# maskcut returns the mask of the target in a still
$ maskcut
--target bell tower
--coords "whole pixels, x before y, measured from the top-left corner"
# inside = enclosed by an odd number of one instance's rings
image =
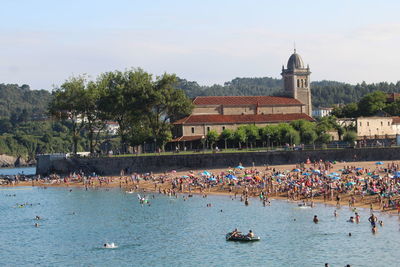
[[[311,74],[308,64],[305,69],[304,64],[299,54],[296,53],[296,49],[294,49],[294,53],[290,57],[288,61],[286,70],[283,65],[281,74],[284,82],[284,91],[287,96],[294,98],[298,100],[305,105],[303,112],[310,116],[312,115],[311,89],[310,88],[310,74]]]

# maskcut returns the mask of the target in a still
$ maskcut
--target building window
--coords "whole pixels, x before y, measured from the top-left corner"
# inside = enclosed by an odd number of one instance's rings
[[[207,132],[211,131],[210,130],[210,127],[207,127]]]
[[[307,79],[305,79],[305,87],[309,86],[307,84]]]
[[[192,135],[195,131],[195,128],[193,126],[191,129]]]
[[[367,126],[369,126],[369,122],[367,122]]]
[[[390,126],[390,122],[388,122],[388,126]]]
[[[300,80],[297,80],[297,87],[300,87]]]
[[[225,130],[225,126],[222,126],[222,130]]]
[[[383,122],[381,120],[381,126],[383,126]]]
[[[359,123],[360,127],[362,126],[362,122]]]

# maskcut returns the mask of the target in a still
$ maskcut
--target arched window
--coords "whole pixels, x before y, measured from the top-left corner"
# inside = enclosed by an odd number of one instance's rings
[[[297,87],[300,87],[300,80],[298,78],[297,83]]]
[[[304,88],[304,79],[301,79],[301,87]]]
[[[307,79],[305,79],[305,87],[309,86],[307,84]]]

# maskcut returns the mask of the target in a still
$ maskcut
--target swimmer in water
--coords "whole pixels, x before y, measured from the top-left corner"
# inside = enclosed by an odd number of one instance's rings
[[[352,215],[348,221],[349,222],[354,223],[355,221],[353,216]]]
[[[374,225],[371,230],[373,234],[376,234],[377,233],[377,229],[376,225]]]
[[[102,246],[105,248],[116,248],[118,247],[114,244],[116,243],[111,242],[113,243],[106,243]]]
[[[40,225],[37,223],[35,223],[35,227],[39,227]]]
[[[355,219],[356,223],[359,223],[360,221],[360,217],[358,213],[356,211],[355,213]]]
[[[334,217],[337,217],[338,215],[336,210],[334,210]]]
[[[40,216],[36,216],[35,218],[36,220],[40,220],[42,218]]]
[[[313,219],[313,221],[316,225],[319,221],[319,220],[316,214]]]

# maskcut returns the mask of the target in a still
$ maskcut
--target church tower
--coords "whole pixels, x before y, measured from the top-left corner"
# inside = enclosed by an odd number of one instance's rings
[[[287,64],[287,70],[282,65],[282,75],[284,83],[284,91],[288,97],[294,98],[298,100],[305,105],[303,112],[312,117],[312,104],[311,100],[310,79],[310,74],[311,74],[308,64],[306,69],[304,66],[304,64],[299,54],[296,53],[296,49],[294,49],[294,53],[290,57]]]

